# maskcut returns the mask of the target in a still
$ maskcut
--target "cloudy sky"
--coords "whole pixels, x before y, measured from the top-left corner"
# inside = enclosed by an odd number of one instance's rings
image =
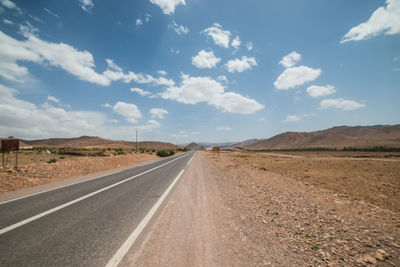
[[[141,140],[156,140],[183,143],[191,141],[237,141],[253,138],[266,138],[285,131],[312,131],[340,125],[400,124],[400,0],[267,0],[218,0],[121,0],[117,1],[85,0],[30,1],[0,0],[0,136],[14,136],[27,139],[89,135],[115,139],[134,140],[137,129]]]

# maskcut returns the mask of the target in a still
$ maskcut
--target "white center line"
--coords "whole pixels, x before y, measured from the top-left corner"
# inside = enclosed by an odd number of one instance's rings
[[[185,170],[183,168],[181,171],[171,184],[162,195],[143,219],[118,250],[107,264],[106,267],[116,267],[121,261],[130,248],[133,244],[137,238],[145,228],[152,218],[153,216],[161,205],[164,200],[177,182]],[[190,163],[194,156],[192,157],[186,166]]]
[[[81,201],[95,195],[112,188],[133,179],[150,172],[171,163],[177,160],[186,156],[188,155],[184,155],[182,156],[174,159],[170,161],[136,175],[116,183],[103,188],[78,198],[56,207],[43,212],[14,224],[0,230],[0,235],[26,224],[40,218],[52,213]]]

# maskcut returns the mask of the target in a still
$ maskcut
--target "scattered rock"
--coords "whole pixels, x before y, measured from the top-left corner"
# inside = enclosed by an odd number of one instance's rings
[[[390,256],[385,250],[381,249],[379,249],[376,254],[375,257],[377,260],[382,261],[384,260]]]

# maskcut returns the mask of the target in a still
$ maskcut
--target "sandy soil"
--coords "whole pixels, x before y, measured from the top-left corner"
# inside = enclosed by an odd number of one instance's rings
[[[235,155],[222,153],[219,158],[205,151],[197,154],[177,186],[166,207],[156,223],[141,250],[127,259],[127,263],[142,266],[334,266],[364,266],[368,265],[393,266],[400,266],[400,212],[392,211],[314,186],[275,173],[250,166],[255,163],[238,165]],[[293,161],[299,158],[288,158]]]
[[[157,159],[160,158],[154,154],[142,153],[144,154],[136,154],[100,157],[63,157],[45,154],[32,156],[33,155],[26,156],[25,160],[21,154],[21,162],[28,163],[21,166],[16,170],[12,167],[2,168],[0,165],[0,193],[8,192],[54,182],[68,178],[81,176],[89,174],[113,169],[134,164],[145,161]],[[55,158],[58,160],[53,163],[48,163],[50,158]],[[33,163],[29,163],[30,158],[34,158]]]

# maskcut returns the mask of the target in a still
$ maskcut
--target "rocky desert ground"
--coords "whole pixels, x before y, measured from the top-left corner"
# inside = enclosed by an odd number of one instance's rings
[[[268,237],[274,236],[277,240],[276,244],[301,259],[307,265],[351,266],[362,265],[399,266],[400,262],[400,204],[400,162],[397,154],[375,154],[334,152],[335,153],[294,153],[290,156],[258,153],[221,153],[219,157],[208,154],[207,159],[220,171],[225,174],[226,183],[232,183],[238,191],[237,197],[241,195],[248,196],[237,202],[236,209],[240,209],[248,232],[248,236],[254,243],[254,248],[262,249],[255,244],[267,242]],[[272,257],[277,265],[285,265],[285,261],[281,258]],[[264,249],[269,250],[268,245]]]
[[[224,152],[218,155],[210,152],[199,152],[185,173],[159,219],[155,224],[144,245],[132,251],[131,257],[125,263],[144,266],[400,266],[400,214],[398,209],[400,169],[398,155],[375,155],[340,153],[293,153],[289,154]]]

